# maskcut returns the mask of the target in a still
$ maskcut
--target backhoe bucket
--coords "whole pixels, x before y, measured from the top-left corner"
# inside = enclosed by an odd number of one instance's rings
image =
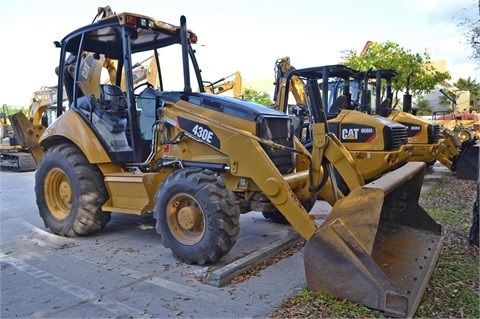
[[[325,221],[308,241],[305,248],[304,264],[308,289],[327,293],[341,299],[347,299],[374,309],[383,310],[388,316],[401,317],[412,317],[417,309],[439,256],[443,239],[441,228],[418,203],[426,167],[423,162],[409,162],[403,166],[362,187],[357,187],[345,198],[338,201]]]

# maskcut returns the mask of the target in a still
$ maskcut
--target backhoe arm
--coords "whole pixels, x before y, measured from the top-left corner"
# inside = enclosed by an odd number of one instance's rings
[[[289,57],[285,57],[280,59],[276,61],[275,80],[274,105],[275,109],[286,113],[288,111],[284,109],[286,99],[289,92],[285,91],[287,80],[284,76],[287,71],[294,69],[291,65]],[[307,105],[304,89],[304,83],[298,76],[294,75],[290,79],[291,83],[289,87],[290,87],[290,91],[293,95],[297,104],[305,106]]]

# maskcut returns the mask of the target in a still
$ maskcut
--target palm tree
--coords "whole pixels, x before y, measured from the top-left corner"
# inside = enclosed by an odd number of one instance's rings
[[[469,76],[467,79],[459,78],[454,84],[454,86],[461,90],[470,92],[470,111],[474,110],[479,111],[480,111],[480,84],[475,82],[477,81],[474,79],[472,80]]]
[[[420,98],[416,100],[417,111],[416,115],[420,116],[427,115],[431,114],[432,110],[430,106],[430,104],[428,100],[423,98]]]

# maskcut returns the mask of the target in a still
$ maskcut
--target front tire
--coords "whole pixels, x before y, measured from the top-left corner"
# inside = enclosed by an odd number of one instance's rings
[[[110,213],[101,211],[101,207],[109,197],[104,183],[103,176],[97,166],[90,164],[85,156],[76,146],[69,144],[60,144],[49,149],[39,163],[35,178],[35,189],[37,205],[41,216],[46,226],[55,234],[70,237],[88,235],[101,230],[111,218]]]
[[[239,208],[235,203],[233,191],[227,189],[224,180],[211,171],[198,168],[186,168],[174,172],[165,179],[160,186],[155,197],[154,217],[156,221],[156,230],[161,236],[165,247],[170,248],[174,257],[189,264],[204,264],[216,262],[229,252],[234,245],[240,230],[239,224],[240,214]]]

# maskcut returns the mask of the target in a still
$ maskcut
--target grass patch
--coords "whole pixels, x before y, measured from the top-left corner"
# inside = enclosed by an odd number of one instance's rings
[[[437,208],[429,209],[428,212],[437,222],[443,224],[447,224],[462,230],[468,230],[471,225],[471,216],[466,214],[461,211],[456,207],[452,207],[441,208]]]
[[[416,314],[419,317],[456,318],[480,318],[479,271],[479,258],[468,253],[463,247],[452,247],[452,245],[447,245],[442,251],[431,279]]]
[[[309,291],[307,289],[303,289],[295,296],[286,301],[282,306],[276,309],[270,318],[325,318],[329,317],[342,318],[363,318],[368,317],[381,318],[385,318],[382,312],[366,308],[347,300],[340,300],[335,298],[328,294]]]

